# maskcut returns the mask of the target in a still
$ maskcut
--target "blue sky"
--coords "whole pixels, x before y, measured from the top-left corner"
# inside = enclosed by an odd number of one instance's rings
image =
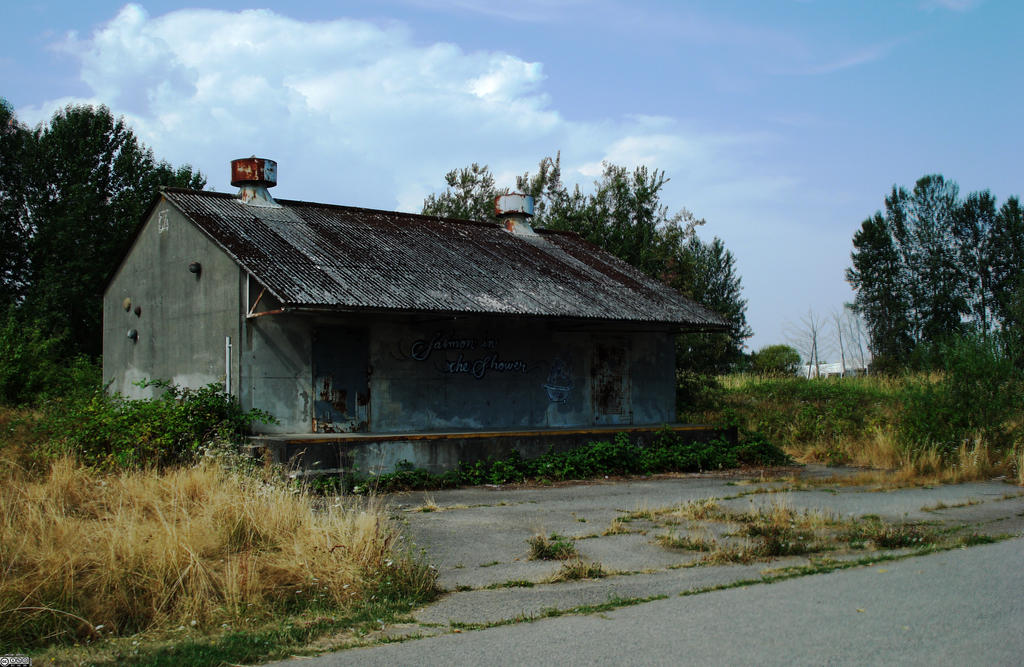
[[[186,9],[169,2],[47,2],[9,3],[0,30],[0,94],[13,104],[20,119],[33,126],[66,103],[102,103],[124,116],[157,156],[202,169],[215,189],[230,192],[228,162],[253,153],[279,161],[278,197],[415,211],[429,192],[441,190],[445,171],[474,162],[489,164],[503,187],[560,149],[565,180],[590,186],[604,161],[664,169],[671,179],[663,199],[672,211],[685,207],[706,220],[701,237],[720,236],[737,258],[753,330],[750,348],[786,341],[810,309],[824,318],[853,297],[843,278],[855,229],[877,209],[893,183],[910,186],[921,175],[938,172],[958,182],[963,192],[989,188],[999,201],[1022,194],[1024,71],[1024,2],[987,0],[682,2],[593,0],[383,0],[379,2],[294,2],[264,9],[240,9],[236,3],[209,1]]]

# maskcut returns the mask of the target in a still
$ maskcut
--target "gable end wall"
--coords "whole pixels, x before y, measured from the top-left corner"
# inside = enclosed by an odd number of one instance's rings
[[[134,383],[147,379],[168,380],[180,386],[194,388],[225,380],[225,337],[231,337],[233,346],[232,381],[237,382],[239,337],[241,318],[242,271],[237,264],[165,199],[154,208],[106,291],[103,306],[103,381],[110,384],[109,390],[133,398],[151,397],[155,392],[153,388],[142,389]],[[188,270],[191,262],[200,262],[201,272],[198,276]],[[135,343],[127,335],[130,330],[137,330],[138,338]],[[124,309],[125,299],[130,299],[129,310]]]

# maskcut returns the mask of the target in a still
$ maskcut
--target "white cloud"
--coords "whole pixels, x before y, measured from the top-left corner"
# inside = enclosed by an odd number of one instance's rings
[[[205,172],[216,189],[228,190],[228,160],[256,153],[279,161],[278,196],[384,208],[418,209],[425,196],[441,187],[444,172],[476,161],[489,164],[502,186],[514,186],[514,176],[535,168],[538,160],[561,149],[565,181],[586,186],[600,175],[603,160],[632,168],[641,164],[666,171],[672,180],[665,192],[669,207],[688,206],[698,214],[718,208],[741,192],[757,201],[795,184],[779,173],[751,177],[751,160],[774,142],[772,136],[727,134],[686,127],[684,119],[652,115],[638,115],[584,122],[575,121],[554,108],[546,92],[543,66],[500,51],[468,52],[450,43],[419,44],[405,25],[346,20],[303,22],[265,10],[239,11],[181,10],[152,18],[138,5],[129,5],[87,38],[69,33],[59,47],[81,61],[81,78],[93,92],[86,100],[65,98],[17,112],[29,124],[46,120],[54,109],[69,103],[104,103],[126,118],[157,155],[177,164],[189,163]]]

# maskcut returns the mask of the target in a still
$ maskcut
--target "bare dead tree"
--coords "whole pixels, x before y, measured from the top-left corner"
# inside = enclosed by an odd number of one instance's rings
[[[836,336],[840,353],[840,377],[846,377],[846,349],[844,345],[844,315],[842,311],[833,310],[831,318],[832,322],[833,331]]]
[[[857,367],[867,372],[870,361],[870,354],[868,350],[868,335],[863,318],[847,304],[843,310],[842,317],[843,327],[845,331],[846,347]]]
[[[809,308],[807,314],[801,319],[799,324],[787,326],[786,334],[789,342],[800,354],[805,363],[806,370],[805,377],[820,377],[821,353],[827,353],[828,344],[823,335],[825,328],[825,321]]]

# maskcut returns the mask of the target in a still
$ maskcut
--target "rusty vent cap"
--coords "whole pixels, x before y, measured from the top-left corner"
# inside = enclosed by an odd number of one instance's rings
[[[253,157],[236,159],[231,161],[231,185],[235,186],[258,185],[268,188],[277,185],[277,163],[273,159]]]
[[[534,198],[530,195],[519,193],[502,194],[495,197],[495,212],[498,217],[508,216],[509,215],[532,216],[534,212]]]

